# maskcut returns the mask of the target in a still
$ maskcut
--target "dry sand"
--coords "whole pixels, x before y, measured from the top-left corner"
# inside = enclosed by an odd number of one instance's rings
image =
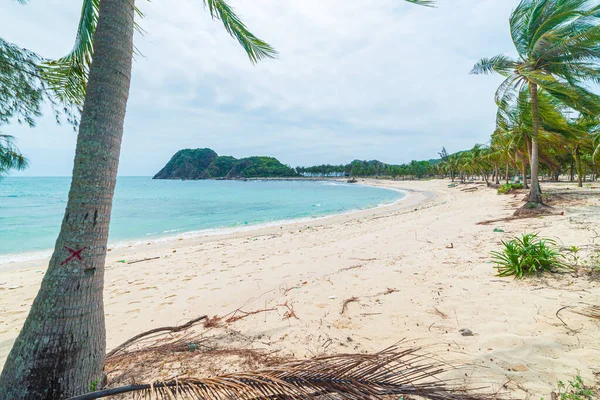
[[[573,184],[544,185],[565,215],[477,225],[483,221],[507,217],[521,204],[521,196],[501,196],[482,186],[473,193],[447,187],[448,181],[408,182],[372,181],[368,183],[410,190],[410,196],[398,204],[357,213],[227,235],[204,237],[111,250],[107,262],[105,295],[108,347],[112,348],[137,333],[159,326],[174,325],[203,314],[222,316],[240,308],[246,312],[268,308],[276,309],[237,321],[231,328],[257,346],[299,358],[326,353],[378,351],[407,337],[407,344],[435,344],[430,350],[447,361],[472,364],[468,371],[458,374],[467,384],[507,390],[510,398],[548,398],[558,379],[567,380],[579,371],[587,384],[596,384],[600,371],[600,321],[573,312],[589,305],[600,305],[600,287],[583,272],[523,280],[496,277],[489,253],[500,248],[500,240],[509,239],[524,232],[537,232],[566,246],[578,245],[582,259],[587,259],[600,240],[594,229],[599,224],[600,189],[577,190]],[[0,267],[0,364],[5,359],[39,287],[45,265],[44,261]],[[118,263],[118,259],[137,260],[156,257],[160,258],[133,264]],[[459,329],[470,329],[474,336],[461,336]],[[356,301],[350,302],[342,315],[344,300],[356,297]],[[290,310],[290,306],[297,317],[288,318]]]

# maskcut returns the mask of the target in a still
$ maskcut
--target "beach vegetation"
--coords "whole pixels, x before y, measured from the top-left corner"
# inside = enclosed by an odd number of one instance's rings
[[[307,177],[364,177],[387,178],[407,180],[417,180],[435,177],[440,175],[440,160],[433,159],[420,161],[414,160],[409,163],[397,165],[389,164],[376,160],[365,161],[359,160],[355,160],[348,164],[336,165],[319,165],[307,167],[296,167],[296,171],[300,176]]]
[[[562,381],[558,381],[558,390],[554,394],[554,398],[561,400],[592,400],[596,399],[597,393],[591,388],[585,385],[584,381],[578,373],[572,380],[568,380],[566,384]]]
[[[10,170],[21,170],[26,168],[28,164],[28,161],[23,154],[20,153],[14,142],[13,136],[0,133],[0,177]]]
[[[15,45],[0,38],[0,127],[15,122],[32,127],[36,126],[36,121],[42,114],[42,107],[44,103],[49,104],[58,123],[66,120],[75,127],[77,123],[77,108],[74,103],[62,100],[57,92],[51,88],[43,77],[43,67],[48,61],[41,56],[33,52]],[[20,170],[26,168],[28,164],[26,159],[17,147],[15,139],[12,135],[0,132],[0,176],[7,173],[11,170]]]
[[[580,253],[580,247],[573,245],[569,247],[568,252],[570,253],[570,257],[574,265],[575,265],[579,264],[580,258],[581,260]]]
[[[521,183],[510,183],[508,184],[503,184],[498,190],[498,194],[508,194],[515,190],[523,189],[524,185]]]
[[[526,129],[523,140],[527,149],[531,178],[530,192],[528,198],[529,203],[544,204],[539,183],[541,136],[545,121],[542,111],[541,96],[545,96],[555,103],[558,110],[565,112],[573,111],[582,115],[593,117],[600,114],[600,97],[587,87],[589,82],[598,82],[600,78],[600,71],[597,67],[600,60],[598,45],[600,41],[600,31],[598,21],[598,6],[592,2],[582,1],[547,0],[521,0],[511,15],[509,21],[511,35],[518,57],[514,58],[502,55],[481,59],[472,69],[472,74],[484,74],[497,73],[506,78],[496,91],[495,100],[500,110],[506,110],[526,95],[529,97],[528,107],[530,111],[526,122],[530,123],[530,129]],[[527,171],[523,166],[523,178],[526,179]]]
[[[556,247],[556,242],[550,239],[539,238],[537,234],[530,233],[526,233],[521,236],[509,241],[502,241],[503,251],[491,251],[492,260],[495,264],[499,276],[503,277],[512,276],[519,278],[548,272],[567,271],[573,269],[565,262],[564,257]]]

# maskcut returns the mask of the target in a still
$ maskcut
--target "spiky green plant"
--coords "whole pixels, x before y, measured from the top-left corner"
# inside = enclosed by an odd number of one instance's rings
[[[555,248],[556,242],[550,239],[540,239],[537,234],[531,233],[525,233],[522,236],[509,241],[502,241],[504,248],[502,251],[491,251],[492,259],[500,277],[513,276],[517,278],[548,272],[571,270],[573,268],[564,262],[564,258],[559,251]]]

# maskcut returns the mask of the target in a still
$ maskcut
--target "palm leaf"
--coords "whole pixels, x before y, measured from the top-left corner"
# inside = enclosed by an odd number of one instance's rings
[[[431,7],[435,6],[436,2],[435,0],[404,0],[406,1],[415,4],[424,6]]]
[[[69,104],[75,104],[82,106],[85,98],[85,94],[89,70],[93,57],[93,40],[99,16],[99,8],[100,0],[83,0],[81,12],[74,45],[71,51],[64,57],[46,62],[41,69],[43,77],[48,84],[49,88],[54,92],[60,101]],[[136,7],[136,13],[139,17],[143,17],[143,13]],[[136,22],[135,26],[138,32],[143,32],[141,28]]]
[[[375,354],[349,354],[319,357],[313,359],[293,362],[255,372],[239,373],[204,379],[189,378],[166,382],[133,385],[91,393],[86,395],[75,397],[69,400],[91,400],[131,392],[141,395],[153,395],[157,398],[210,400],[233,399],[261,400],[272,399],[381,399],[394,395],[415,395],[428,399],[439,400],[462,399],[497,399],[498,397],[467,392],[454,385],[439,379],[439,375],[451,368],[447,365],[428,356],[419,353],[419,348],[400,349],[395,346]]]
[[[88,75],[93,56],[93,38],[98,21],[99,11],[99,0],[83,0],[83,3],[74,46],[70,53],[61,58],[47,62],[42,68],[42,74],[49,86],[63,102],[77,104],[82,107],[84,101]]]
[[[80,19],[77,31],[75,43],[71,52],[64,57],[46,63],[42,69],[42,74],[50,89],[54,91],[62,102],[83,105],[89,70],[93,57],[93,39],[99,16],[99,0],[83,0]],[[208,6],[211,16],[222,21],[228,33],[239,41],[253,63],[265,58],[273,58],[278,54],[272,47],[252,34],[234,12],[232,8],[223,0],[203,0],[204,4]],[[142,12],[136,7],[137,16],[143,17]],[[141,31],[140,27],[136,22],[136,30]]]
[[[484,74],[488,74],[496,72],[506,77],[512,76],[513,70],[517,67],[517,62],[508,57],[503,55],[497,55],[490,58],[483,58],[476,63],[470,73],[475,75]]]
[[[275,58],[279,53],[267,43],[259,39],[248,30],[245,25],[235,13],[232,7],[228,5],[225,0],[203,0],[204,5],[208,7],[211,17],[217,19],[221,20],[227,32],[239,42],[246,52],[252,63],[256,63],[260,60],[267,58]]]
[[[542,73],[537,71],[523,74],[527,79],[542,88],[555,98],[567,106],[584,114],[593,116],[600,114],[600,97],[594,93],[583,87],[558,80],[557,78],[550,74]]]

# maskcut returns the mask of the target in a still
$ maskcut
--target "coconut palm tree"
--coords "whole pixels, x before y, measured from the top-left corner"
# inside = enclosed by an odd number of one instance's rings
[[[582,161],[582,156],[584,153],[590,155],[593,161],[595,150],[594,138],[600,130],[600,122],[596,116],[596,118],[586,117],[581,115],[569,122],[568,120],[568,125],[572,132],[572,136],[565,146],[571,153],[574,159],[576,167],[578,179],[578,187],[583,187],[583,181],[585,174]]]
[[[0,398],[17,400],[34,399],[55,400],[85,393],[92,384],[101,382],[106,348],[103,300],[104,268],[110,219],[132,68],[135,5],[133,0],[84,0],[75,48],[68,56],[49,65],[44,75],[50,86],[58,92],[63,88],[62,98],[78,102],[84,97],[75,156],[73,174],[65,215],[49,266],[22,330],[16,340],[0,375]],[[202,0],[212,17],[222,21],[226,29],[242,46],[252,62],[277,56],[274,49],[249,31],[225,0]],[[414,3],[430,5],[429,1],[409,0]]]
[[[521,90],[515,100],[504,103],[498,110],[496,123],[498,135],[510,140],[514,150],[515,159],[521,160],[521,168],[524,178],[523,182],[526,189],[528,188],[527,179],[526,159],[530,156],[532,143],[531,138],[531,133],[533,129],[532,112],[532,103],[529,90]],[[539,161],[554,169],[559,167],[556,158],[564,153],[564,144],[573,138],[575,130],[569,126],[565,113],[566,107],[542,90],[538,95],[538,110],[540,117],[540,124],[538,134],[538,141],[540,145]]]
[[[71,60],[71,71],[86,73],[81,67],[89,63],[89,79],[86,86],[79,91],[64,91],[64,97],[85,93],[77,143],[72,182],[65,214],[48,269],[24,326],[11,351],[0,377],[0,399],[60,399],[85,392],[91,383],[101,381],[106,347],[103,304],[103,279],[109,224],[131,74],[135,9],[134,0],[90,0],[85,2],[75,50],[67,57],[55,63],[50,85],[60,82],[60,70]],[[205,3],[213,17],[221,19],[229,32],[241,43],[253,62],[276,55],[269,45],[252,35],[225,1],[207,0]],[[86,46],[93,51],[93,62],[86,50],[79,51]],[[77,87],[75,79],[64,87]]]
[[[524,147],[522,143],[524,136],[510,125],[498,126],[492,135],[491,144],[494,149],[499,153],[499,157],[504,168],[505,180],[506,184],[510,183],[510,175],[511,167],[519,170],[518,160],[522,159],[519,149]]]
[[[500,107],[514,100],[521,89],[528,89],[531,99],[532,129],[530,135],[530,162],[532,183],[528,201],[537,205],[543,203],[539,183],[539,143],[540,117],[538,101],[538,94],[540,90],[559,100],[565,105],[582,113],[595,116],[600,113],[600,98],[583,85],[588,81],[600,82],[600,72],[597,67],[600,56],[600,27],[597,20],[600,15],[600,6],[586,0],[522,0],[510,16],[510,27],[512,39],[519,57],[515,59],[502,55],[482,59],[476,64],[471,72],[477,74],[499,73],[506,78],[496,92],[496,102]]]

